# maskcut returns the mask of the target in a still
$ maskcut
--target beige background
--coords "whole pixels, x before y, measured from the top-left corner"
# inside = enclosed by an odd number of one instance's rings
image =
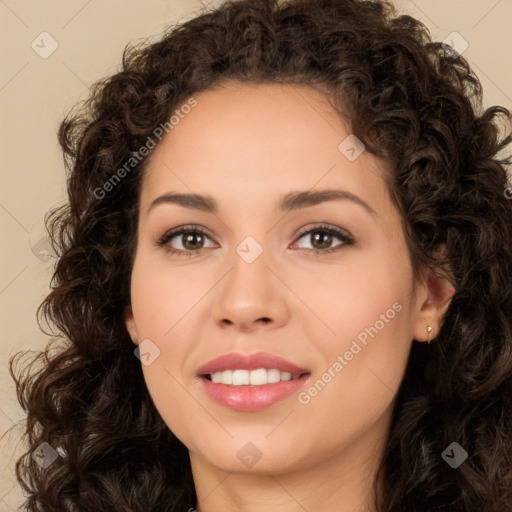
[[[39,331],[35,318],[36,308],[47,293],[53,260],[43,258],[37,249],[44,243],[43,213],[65,199],[64,170],[56,136],[59,123],[72,105],[86,97],[89,87],[94,81],[119,69],[122,50],[127,42],[150,36],[158,36],[167,24],[194,16],[203,7],[199,0],[153,0],[149,1],[95,0],[0,0],[1,69],[0,74],[0,146],[1,150],[0,223],[2,240],[0,258],[0,313],[4,335],[0,347],[0,435],[24,416],[14,394],[14,386],[7,369],[8,358],[17,350],[41,350],[49,340]],[[512,110],[512,74],[510,49],[512,45],[512,0],[395,0],[398,9],[424,21],[435,40],[443,41],[455,30],[470,46],[463,52],[484,85],[484,106],[503,105]],[[17,428],[0,440],[0,512],[16,510],[23,500],[21,490],[15,483],[13,471],[15,458],[22,452]],[[41,32],[48,32],[58,45],[54,53],[44,59],[30,45],[39,44],[38,52],[49,51],[51,40]],[[46,38],[42,49],[41,36]]]

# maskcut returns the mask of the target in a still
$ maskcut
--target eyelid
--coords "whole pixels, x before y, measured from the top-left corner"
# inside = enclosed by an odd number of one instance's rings
[[[315,231],[325,231],[330,233],[337,237],[343,237],[342,239],[350,240],[351,244],[356,241],[349,231],[343,228],[339,227],[326,223],[322,223],[318,225],[306,226],[299,231],[295,236],[296,240],[300,239],[303,235]]]
[[[212,240],[215,240],[210,231],[202,226],[194,224],[189,224],[185,225],[179,226],[165,231],[163,235],[159,236],[156,242],[156,246],[162,246],[166,244],[168,240],[172,238],[185,232],[198,232],[205,235]],[[194,252],[199,252],[198,250]]]
[[[314,225],[307,225],[300,229],[298,233],[294,235],[294,240],[291,245],[294,245],[305,235],[315,231],[323,231],[329,233],[343,242],[341,246],[351,245],[356,242],[354,238],[348,230],[324,222]],[[166,246],[168,241],[178,235],[188,232],[196,232],[205,235],[216,244],[213,237],[208,229],[198,225],[192,224],[186,225],[178,226],[167,231],[157,240],[156,244],[159,248]],[[211,247],[198,249],[197,251],[188,251],[180,249],[171,249],[167,248],[167,252],[183,255],[189,255],[202,253],[205,249],[211,249]],[[328,254],[331,252],[337,252],[337,248],[323,249],[311,249],[307,248],[302,250],[309,252],[313,252],[319,255],[324,254]]]

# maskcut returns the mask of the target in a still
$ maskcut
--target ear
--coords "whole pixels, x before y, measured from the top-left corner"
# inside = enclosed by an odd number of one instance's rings
[[[125,325],[130,336],[134,344],[138,345],[139,344],[137,331],[135,323],[132,309],[131,305],[127,305],[125,309],[124,314],[124,319]]]
[[[439,277],[429,270],[421,286],[423,293],[418,294],[422,302],[418,305],[419,309],[414,328],[414,338],[418,341],[430,341],[438,335],[443,323],[443,318],[450,304],[455,291],[453,285],[445,278]],[[430,333],[428,327],[432,327]]]

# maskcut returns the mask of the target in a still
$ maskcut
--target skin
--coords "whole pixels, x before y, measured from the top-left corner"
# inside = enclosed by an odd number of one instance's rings
[[[311,510],[355,512],[371,511],[371,485],[388,431],[394,400],[404,374],[412,343],[428,340],[427,325],[435,338],[454,290],[449,283],[429,275],[415,283],[400,218],[382,178],[388,166],[365,151],[352,162],[337,147],[350,133],[350,125],[332,109],[319,92],[305,85],[231,84],[194,96],[198,102],[153,151],[142,183],[137,248],[131,280],[131,305],[125,312],[126,326],[135,345],[149,338],[160,350],[160,354],[149,366],[142,366],[147,387],[163,420],[189,450],[200,512],[280,509],[285,512]],[[403,307],[361,349],[306,405],[299,402],[296,394],[259,412],[234,411],[209,399],[196,375],[198,368],[215,357],[232,352],[244,353],[271,352],[311,371],[311,379],[300,391],[308,390],[350,348],[353,341],[397,302]],[[284,214],[275,208],[282,196],[295,190],[345,189],[367,203],[375,213],[350,200],[333,200]],[[153,199],[170,192],[209,194],[219,203],[216,215],[164,202],[146,213]],[[299,235],[300,228],[314,228],[323,223],[349,231],[356,243],[346,246],[336,235],[324,247],[341,249],[329,254],[314,255],[306,250],[323,247],[309,234]],[[172,255],[155,243],[167,230],[189,224],[199,224],[209,235],[185,247],[184,235],[175,236],[166,246],[194,253],[189,256]],[[250,235],[264,251],[254,262],[248,264],[235,250]],[[256,446],[262,458],[249,469],[236,455],[248,441]]]

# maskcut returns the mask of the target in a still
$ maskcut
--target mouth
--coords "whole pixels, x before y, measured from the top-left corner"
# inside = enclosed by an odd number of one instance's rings
[[[259,368],[254,370],[238,369],[230,369],[201,375],[199,376],[215,384],[223,384],[229,386],[262,386],[297,380],[302,377],[309,376],[310,372],[304,372],[292,374],[292,372],[282,371],[277,368]]]
[[[238,411],[258,411],[289,398],[300,390],[311,377],[311,371],[296,365],[287,360],[273,354],[261,353],[250,355],[232,353],[218,357],[200,368],[197,374],[208,397],[219,404],[230,409]]]
[[[298,393],[303,386],[310,380],[311,376],[309,372],[292,376],[290,373],[279,372],[279,378],[277,382],[277,373],[264,369],[256,369],[254,374],[258,383],[251,383],[249,374],[249,384],[247,380],[249,372],[245,370],[224,371],[199,376],[203,389],[208,397],[218,404],[232,410],[239,411],[254,412],[262,410],[287,399]],[[265,383],[263,372],[270,374],[270,380],[268,376]],[[213,382],[220,378],[222,382]],[[281,373],[285,374],[281,381]],[[268,382],[274,378],[276,382]],[[222,378],[229,383],[223,383]]]

